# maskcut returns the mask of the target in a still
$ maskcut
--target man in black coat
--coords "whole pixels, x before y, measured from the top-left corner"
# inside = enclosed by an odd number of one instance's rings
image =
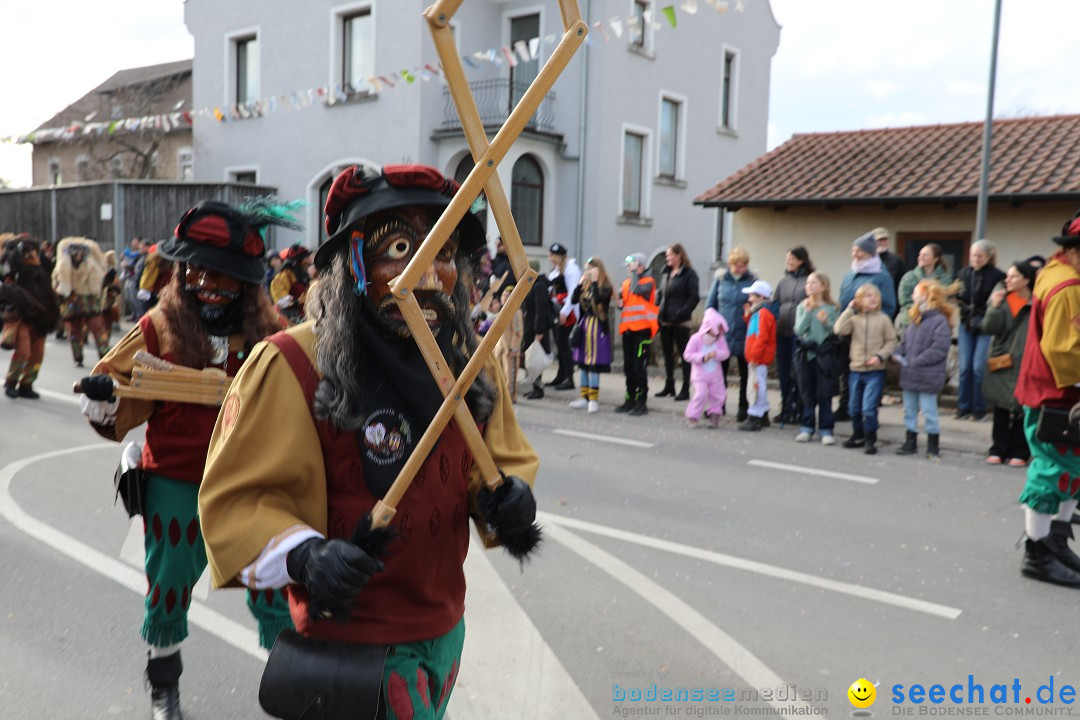
[[[523,320],[522,355],[524,359],[525,352],[534,342],[538,342],[546,353],[551,353],[550,331],[553,319],[552,305],[549,293],[549,281],[546,276],[540,274],[522,304]],[[533,389],[525,395],[525,399],[539,399],[545,396],[540,374],[532,378]]]
[[[900,257],[889,250],[890,233],[885,227],[879,227],[872,230],[877,246],[878,256],[881,260],[884,268],[893,279],[894,287],[894,293],[898,291],[899,283],[906,271],[904,262]]]

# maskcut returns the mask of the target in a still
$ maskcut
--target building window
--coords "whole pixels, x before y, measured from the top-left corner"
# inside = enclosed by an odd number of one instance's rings
[[[49,160],[48,165],[48,181],[50,185],[60,185],[62,181],[62,178],[59,159],[54,158]]]
[[[471,154],[466,154],[459,163],[454,174],[454,178],[459,184],[463,184],[474,167],[474,162]],[[483,209],[476,213],[486,233],[487,227],[487,206],[486,193],[482,190],[479,196],[483,203]]]
[[[510,68],[510,100],[508,112],[514,108],[538,74],[539,66],[539,58],[533,58],[526,62],[521,57],[518,50],[523,47],[528,51],[531,45],[530,40],[540,37],[540,14],[530,14],[510,19],[510,50],[515,53],[518,61],[516,66]]]
[[[622,210],[621,214],[625,217],[640,218],[643,214],[643,168],[646,139],[644,135],[628,131],[624,135],[622,187]]]
[[[682,140],[680,124],[682,120],[682,102],[664,96],[661,101],[659,137],[659,176],[673,180],[679,177],[679,144]]]
[[[511,211],[517,223],[523,244],[529,246],[543,246],[543,229],[542,224],[543,214],[544,178],[539,163],[530,155],[522,155],[513,166],[512,176]]]
[[[232,182],[240,184],[250,184],[252,185],[257,184],[257,172],[253,170],[249,171],[235,171],[230,173]]]
[[[189,182],[194,180],[193,165],[193,153],[191,148],[182,148],[177,152],[178,179],[182,181]]]
[[[359,12],[342,17],[342,82],[347,84],[346,92],[370,92],[371,88],[367,79],[374,74],[374,25],[370,7]]]
[[[260,96],[259,79],[259,52],[258,39],[255,35],[235,40],[236,60],[236,92],[235,103],[248,103],[257,100]]]
[[[76,160],[76,182],[85,182],[90,180],[89,163],[89,158],[83,155],[78,157]]]
[[[108,162],[108,172],[110,179],[119,179],[123,176],[124,172],[123,158],[119,155],[114,155]]]
[[[736,65],[737,56],[735,52],[728,50],[724,52],[720,115],[720,126],[724,129],[733,130],[735,126],[735,115]]]
[[[643,49],[647,49],[647,35],[649,31],[649,24],[646,19],[647,14],[651,17],[649,0],[633,0],[631,11],[631,18],[633,19],[630,24],[629,33],[630,44],[632,48]]]

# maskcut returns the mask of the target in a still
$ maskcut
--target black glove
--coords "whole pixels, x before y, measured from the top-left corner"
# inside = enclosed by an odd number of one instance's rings
[[[374,573],[383,569],[383,563],[347,540],[311,538],[287,553],[286,564],[289,576],[307,589],[309,597],[309,615],[314,619],[331,619],[342,624],[348,620],[350,610],[358,594]]]
[[[505,481],[493,492],[484,487],[479,492],[478,502],[489,524],[498,529],[500,533],[509,536],[517,535],[525,531],[534,523],[536,516],[536,502],[530,486],[521,478],[514,476],[505,476]]]
[[[83,378],[78,382],[82,393],[86,395],[90,400],[111,402],[116,400],[114,393],[115,386],[112,377],[107,374],[98,374]]]

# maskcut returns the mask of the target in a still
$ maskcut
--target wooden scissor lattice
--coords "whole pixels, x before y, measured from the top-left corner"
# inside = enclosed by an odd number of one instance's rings
[[[490,143],[463,69],[449,22],[464,0],[441,0],[424,11],[475,165],[402,274],[390,284],[391,292],[445,400],[388,492],[376,505],[372,513],[374,528],[389,525],[403,496],[447,424],[454,418],[485,482],[493,490],[503,479],[463,399],[538,276],[530,266],[496,168],[589,33],[587,25],[581,18],[577,0],[558,0],[565,32],[557,47]],[[429,328],[413,292],[420,280],[481,191],[485,192],[518,283],[460,375],[455,379]]]

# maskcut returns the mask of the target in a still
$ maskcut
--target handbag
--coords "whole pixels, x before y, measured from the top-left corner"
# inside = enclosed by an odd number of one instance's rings
[[[269,656],[259,687],[259,702],[264,711],[273,717],[285,720],[353,720],[376,717],[379,709],[384,665],[389,649],[388,645],[353,644],[304,637],[290,628],[279,634]]]
[[[578,346],[582,338],[582,323],[580,322],[574,324],[568,335],[568,343],[570,347],[574,347]]]
[[[1008,369],[1013,367],[1013,361],[1012,356],[1009,352],[1004,354],[987,358],[987,367],[990,372],[997,372],[1003,370]]]
[[[121,460],[114,474],[114,504],[116,496],[120,498],[129,517],[144,515],[147,483],[149,474],[137,465],[141,459],[141,446],[136,442],[132,442],[125,447]]]
[[[1040,413],[1036,428],[1036,437],[1038,441],[1057,446],[1063,445],[1074,446],[1080,446],[1080,425],[1070,422],[1070,410],[1062,408],[1044,406],[1040,409]]]

